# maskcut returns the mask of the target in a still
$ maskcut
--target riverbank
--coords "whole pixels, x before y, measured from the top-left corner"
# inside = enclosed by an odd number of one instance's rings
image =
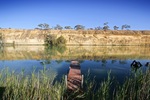
[[[150,36],[150,31],[141,31],[123,30],[34,30],[8,29],[0,29],[0,33],[2,34],[2,41],[4,44],[23,45],[41,45],[45,44],[45,38],[46,34],[52,34],[57,36],[55,37],[58,37],[63,36],[66,40],[67,41],[66,45],[73,45],[71,46],[78,45],[91,45],[105,46],[112,45],[122,45],[120,46],[129,45],[150,45],[150,40],[149,42]]]

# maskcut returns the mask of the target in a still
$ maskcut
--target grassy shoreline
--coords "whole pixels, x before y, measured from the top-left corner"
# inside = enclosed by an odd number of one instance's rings
[[[107,79],[105,79],[100,83],[96,83],[94,80],[92,81],[89,80],[89,76],[85,76],[84,83],[86,87],[82,90],[78,90],[73,92],[68,92],[66,88],[64,79],[63,78],[61,82],[57,82],[53,85],[53,81],[56,76],[56,74],[45,68],[37,73],[36,74],[34,70],[29,77],[29,75],[24,75],[24,70],[23,70],[18,74],[17,75],[14,71],[10,72],[8,68],[7,68],[0,71],[0,99],[5,100],[56,100],[149,100],[150,98],[150,69],[148,69],[145,74],[141,71],[137,72],[133,75],[125,80],[125,81],[122,85],[120,84],[116,84],[115,80],[110,77],[111,73],[109,71]],[[99,85],[99,88],[95,88],[96,85]],[[112,87],[113,85],[113,89],[112,91]]]

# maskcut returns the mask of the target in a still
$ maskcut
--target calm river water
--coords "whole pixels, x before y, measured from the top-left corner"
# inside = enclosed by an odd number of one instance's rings
[[[80,63],[81,67],[81,71],[83,75],[87,75],[90,71],[92,79],[94,76],[97,81],[98,81],[102,80],[107,77],[107,73],[111,70],[112,76],[116,76],[114,77],[121,82],[128,76],[133,72],[136,70],[130,67],[131,64],[133,60],[139,61],[142,65],[141,69],[146,70],[148,67],[145,66],[146,62],[150,62],[150,47],[132,46],[77,46],[57,47],[49,48],[42,46],[17,46],[13,47],[1,47],[0,50],[0,69],[6,68],[7,66],[10,70],[14,70],[17,74],[18,73],[23,69],[25,69],[25,74],[30,74],[35,68],[37,73],[40,70],[45,66],[46,68],[51,70],[51,72],[56,74],[56,80],[59,80],[64,75],[68,72],[71,59],[72,60],[78,60]]]

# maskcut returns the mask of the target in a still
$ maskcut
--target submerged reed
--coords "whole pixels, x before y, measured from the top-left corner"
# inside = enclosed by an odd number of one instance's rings
[[[18,74],[17,75],[14,71],[10,72],[8,68],[5,69],[0,71],[0,99],[5,100],[150,100],[150,72],[149,68],[144,74],[142,71],[133,75],[132,77],[127,78],[123,84],[120,84],[112,85],[115,84],[115,80],[110,77],[111,72],[108,73],[108,75],[107,79],[106,79],[100,83],[96,83],[96,81],[89,81],[88,77],[85,77],[84,82],[84,89],[70,92],[68,92],[65,85],[64,80],[60,82],[55,82],[53,85],[53,81],[56,75],[56,74],[49,70],[45,69],[45,68],[37,73],[35,73],[35,69],[31,74],[32,75],[25,75],[23,70]],[[113,85],[113,89],[112,91],[112,87]]]

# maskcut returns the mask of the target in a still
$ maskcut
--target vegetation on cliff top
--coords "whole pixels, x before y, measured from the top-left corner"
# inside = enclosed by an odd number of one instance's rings
[[[37,29],[42,29],[46,30],[51,29],[59,30],[66,29],[73,29],[71,26],[66,26],[62,27],[62,26],[58,24],[54,27],[50,28],[49,25],[50,24],[44,23],[43,24],[39,24],[38,27],[40,28],[34,28]],[[108,22],[106,22],[102,25],[105,25],[103,27],[99,26],[94,28],[87,28],[87,30],[109,30],[110,26],[109,28]],[[85,28],[86,27],[80,24],[78,24],[74,26],[75,31],[76,30],[84,30]],[[132,27],[131,26],[127,24],[123,24],[125,25],[122,25],[120,29],[122,30],[127,29],[125,30],[130,30],[128,29]],[[114,30],[118,30],[119,28],[119,27],[115,25],[113,28]]]

